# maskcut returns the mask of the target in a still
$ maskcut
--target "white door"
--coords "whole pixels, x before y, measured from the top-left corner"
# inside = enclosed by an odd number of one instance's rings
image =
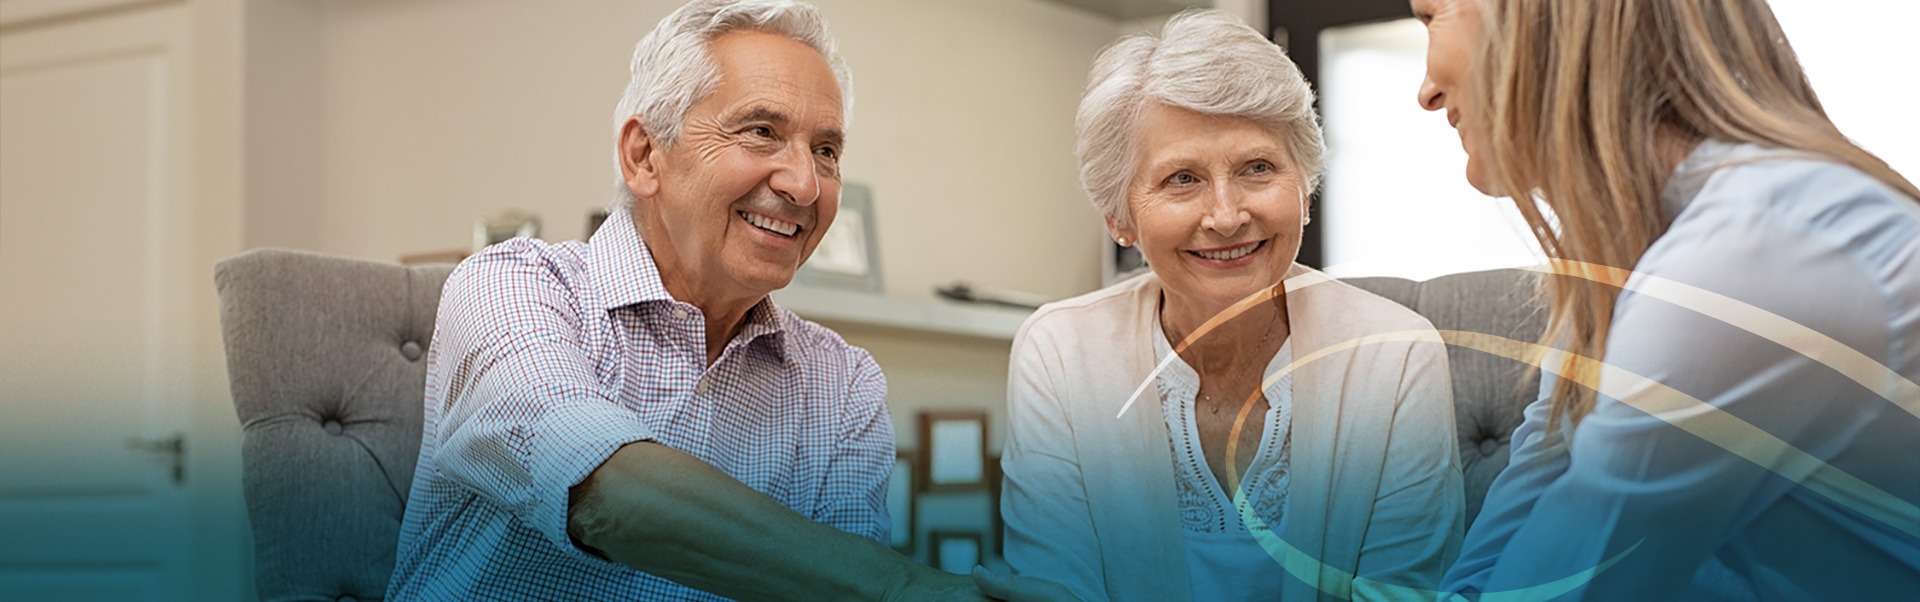
[[[182,452],[190,421],[193,353],[190,307],[195,289],[209,283],[189,280],[193,258],[187,156],[189,83],[186,9],[173,5],[16,26],[0,31],[0,600],[189,600],[192,542]]]

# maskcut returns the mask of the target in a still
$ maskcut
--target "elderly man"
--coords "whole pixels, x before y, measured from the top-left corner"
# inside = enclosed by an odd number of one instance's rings
[[[849,76],[816,8],[789,0],[697,0],[672,13],[637,45],[616,125],[622,207],[586,243],[513,240],[462,262],[445,287],[429,365],[423,442],[389,591],[395,600],[768,599],[980,599],[973,581],[918,565],[875,542],[888,540],[884,493],[895,453],[882,373],[867,352],[771,303],[768,293],[787,284],[835,217]]]

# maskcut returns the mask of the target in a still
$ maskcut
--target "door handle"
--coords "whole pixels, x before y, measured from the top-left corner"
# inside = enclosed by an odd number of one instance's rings
[[[174,485],[184,485],[184,434],[176,432],[170,436],[158,439],[131,437],[127,439],[126,444],[130,449],[167,456],[171,464],[171,477]]]

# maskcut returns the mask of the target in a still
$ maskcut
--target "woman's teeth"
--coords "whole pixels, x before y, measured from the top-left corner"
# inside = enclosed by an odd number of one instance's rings
[[[1237,259],[1252,253],[1260,247],[1262,243],[1253,243],[1229,249],[1216,251],[1190,251],[1191,253],[1204,258],[1214,260],[1225,261]]]
[[[754,226],[782,236],[793,236],[800,228],[798,224],[777,220],[756,214],[737,211],[744,219]]]

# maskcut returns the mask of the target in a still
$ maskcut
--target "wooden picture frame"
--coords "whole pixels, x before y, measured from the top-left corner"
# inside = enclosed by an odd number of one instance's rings
[[[985,555],[982,534],[976,531],[934,531],[929,534],[929,566],[940,570],[963,575],[969,574],[975,566],[984,564]]]
[[[1004,559],[1005,553],[1006,526],[1002,512],[1002,496],[1004,475],[1001,456],[996,455],[988,458],[987,464],[988,470],[988,482],[990,502],[991,519],[991,531],[994,557]]]
[[[917,524],[915,517],[916,482],[915,475],[918,471],[915,452],[897,450],[893,473],[889,478],[887,503],[892,525],[891,546],[897,551],[909,556],[913,555],[915,541],[914,537]]]
[[[884,293],[877,234],[877,223],[870,189],[863,184],[845,183],[842,187],[837,215],[807,261],[795,273],[793,282],[800,285],[880,294]]]
[[[988,417],[984,411],[935,411],[920,413],[918,428],[920,445],[918,474],[921,492],[951,492],[978,491],[986,488],[988,479],[986,443],[987,439]]]

